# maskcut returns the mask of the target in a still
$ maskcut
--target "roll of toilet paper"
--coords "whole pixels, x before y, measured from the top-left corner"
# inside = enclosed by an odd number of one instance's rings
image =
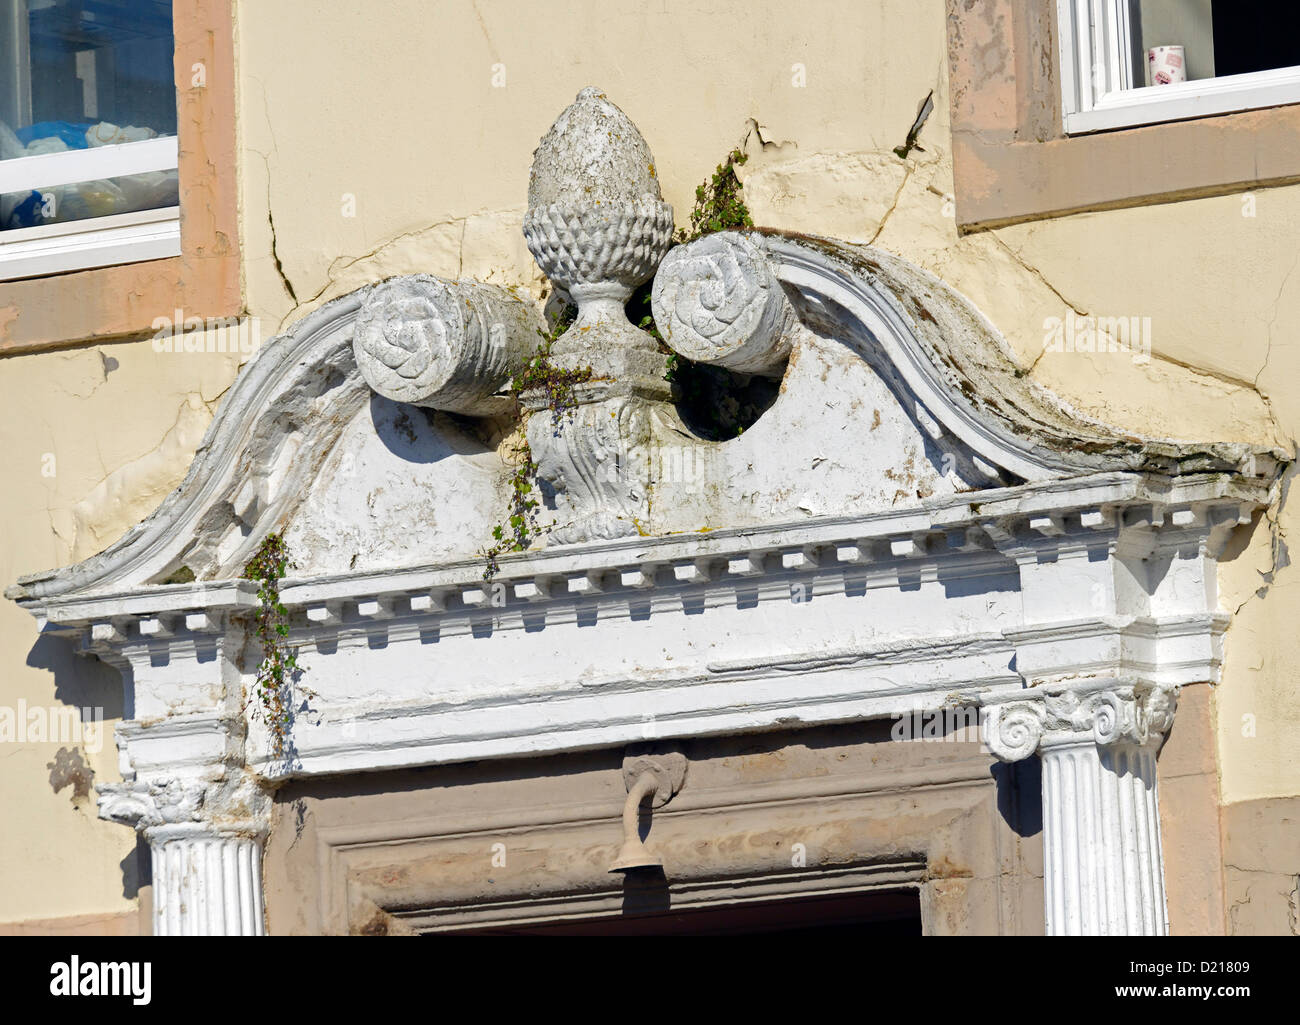
[[[1147,56],[1150,75],[1150,84],[1154,86],[1173,84],[1186,81],[1186,72],[1184,47],[1176,45],[1155,46],[1148,50]]]

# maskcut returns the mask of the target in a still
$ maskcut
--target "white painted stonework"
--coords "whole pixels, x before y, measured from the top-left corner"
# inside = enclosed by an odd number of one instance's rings
[[[545,533],[534,550],[501,557],[498,576],[485,582],[482,550],[506,512],[511,425],[501,419],[507,379],[535,349],[542,307],[524,294],[418,276],[367,287],[327,305],[263,348],[228,393],[183,484],[152,515],[103,553],[76,565],[25,578],[7,592],[42,623],[123,672],[128,712],[118,734],[124,783],[101,787],[103,815],[139,827],[153,846],[158,932],[260,932],[258,861],[272,785],[285,778],[559,752],[866,719],[972,702],[994,708],[990,748],[1003,759],[1043,754],[1048,930],[1054,934],[1165,932],[1154,762],[1181,684],[1217,680],[1227,614],[1218,609],[1215,562],[1231,532],[1269,502],[1287,454],[1227,444],[1194,445],[1117,436],[1025,379],[1000,335],[969,303],[926,272],[873,248],[759,231],[713,235],[673,250],[648,147],[620,110],[590,89],[559,119],[537,153],[524,232],[542,267],[579,307],[578,322],[554,344],[556,362],[597,372],[558,425],[535,394],[526,432],[546,486]],[[250,702],[259,654],[247,635],[257,593],[240,573],[266,534],[283,530],[298,565],[280,587],[310,694],[296,695],[289,757],[278,760]],[[663,373],[667,356],[622,314],[632,288],[654,275],[654,314],[669,346],[692,359],[782,380],[779,398],[740,438],[705,442],[682,423]],[[196,580],[164,584],[183,565]]]
[[[1174,719],[1176,688],[1095,679],[1083,684],[1043,685],[1030,700],[993,698],[985,724],[987,744],[1000,759],[1015,761],[1041,751],[1042,767],[1046,929],[1050,935],[1164,935],[1168,928],[1162,866],[1155,756]]]
[[[99,816],[138,828],[150,844],[153,887],[153,935],[263,935],[264,919],[261,879],[262,852],[269,799],[251,779],[234,786],[208,783],[194,778],[174,778],[164,783],[131,782],[99,786]]]

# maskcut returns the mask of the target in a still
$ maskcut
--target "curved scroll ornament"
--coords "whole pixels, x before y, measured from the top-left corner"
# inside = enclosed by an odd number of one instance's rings
[[[656,322],[670,347],[689,360],[722,366],[735,372],[780,376],[791,351],[790,331],[798,319],[765,253],[753,241],[740,234],[722,232],[674,249],[666,256],[656,275],[652,295],[652,307]]]
[[[1044,734],[1044,716],[1042,706],[1036,702],[1021,702],[988,707],[984,721],[984,739],[991,752],[1001,761],[1013,762],[1025,759],[1037,751]]]
[[[1135,702],[1113,691],[1107,691],[1093,696],[1090,702],[1093,735],[1096,743],[1103,746],[1113,744],[1125,739],[1138,739],[1139,728]]]
[[[158,826],[197,821],[204,802],[206,788],[203,784],[172,779],[162,783],[130,782],[102,784],[96,787],[98,795],[97,806],[99,817],[143,830]]]
[[[1123,742],[1140,745],[1159,744],[1172,726],[1177,697],[1176,688],[1153,686],[1148,688],[1131,688],[1100,692],[1094,699],[1093,712],[1093,729],[1097,744],[1108,745]]]
[[[554,426],[549,415],[532,416],[528,425],[529,447],[536,455],[540,475],[556,487],[559,525],[551,532],[551,540],[559,544],[611,539],[636,533],[649,516],[649,467],[643,464],[652,443],[651,405],[630,395],[581,406]]]
[[[376,392],[393,400],[468,415],[492,415],[508,411],[512,401],[501,393],[534,351],[544,323],[536,307],[495,286],[469,282],[448,282],[426,274],[389,279],[371,290],[358,313],[354,329],[354,354],[364,378]]]
[[[987,706],[985,718],[985,742],[995,756],[1004,761],[1015,761],[1026,757],[1042,746],[1089,743],[1104,747],[1119,744],[1152,745],[1158,747],[1172,726],[1176,703],[1176,688],[1121,683],[1107,686],[1087,685],[1045,688],[1031,699]]]

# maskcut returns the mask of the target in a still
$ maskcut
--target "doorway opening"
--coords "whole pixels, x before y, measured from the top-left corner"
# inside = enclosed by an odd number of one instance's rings
[[[627,915],[613,915],[538,924],[517,924],[453,931],[481,935],[596,936],[739,935],[760,934],[776,938],[785,934],[811,937],[825,935],[882,936],[922,935],[922,923],[919,890],[910,888],[769,901],[749,901],[717,907]]]

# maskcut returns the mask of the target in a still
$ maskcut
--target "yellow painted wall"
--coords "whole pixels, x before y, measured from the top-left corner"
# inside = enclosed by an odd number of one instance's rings
[[[304,6],[296,0],[235,0],[241,210],[246,304],[268,337],[316,305],[376,278],[415,271],[541,285],[519,232],[532,150],[555,116],[587,85],[598,85],[637,122],[652,147],[666,197],[686,222],[696,186],[735,145],[752,155],[743,172],[747,199],[757,223],[875,243],[932,270],[970,297],[1001,330],[1036,377],[1082,409],[1128,429],[1162,436],[1288,444],[1300,424],[1300,403],[1286,387],[1300,376],[1300,348],[1293,331],[1300,305],[1298,187],[1234,196],[1058,219],[959,238],[953,215],[944,0],[727,0],[703,5],[693,0],[438,0],[373,0]],[[67,354],[19,357],[0,364],[0,458],[9,491],[0,556],[1,579],[82,557],[110,542],[179,482],[237,360],[220,354],[163,357],[145,340]],[[1263,521],[1221,573],[1222,607],[1241,612],[1228,634],[1224,680],[1217,694],[1223,799],[1300,794],[1300,687],[1291,668],[1300,658],[1295,569],[1281,569],[1264,597],[1254,596],[1296,514],[1283,508],[1276,533]],[[0,752],[0,922],[125,908],[118,863],[131,847],[131,835],[47,786],[48,746]],[[1154,359],[1041,352],[1045,321],[1070,307],[1095,315],[1151,317]],[[31,618],[7,603],[0,607],[0,704],[54,699],[54,674],[25,664],[36,637]],[[909,160],[893,155],[930,89],[936,106]],[[115,774],[112,745],[92,760],[100,781]],[[41,477],[41,454],[57,454],[58,476]],[[1246,714],[1254,715],[1254,737],[1241,735]]]
[[[156,353],[151,339],[66,352],[15,357],[0,362],[0,480],[5,481],[3,531],[0,537],[0,580],[8,587],[20,575],[79,560],[104,548],[150,511],[179,483],[223,394],[233,378],[240,356],[226,353]],[[0,706],[11,710],[99,706],[105,718],[102,743],[88,736],[85,743],[0,743],[0,923],[128,910],[134,903],[125,896],[122,863],[136,848],[131,830],[97,819],[93,796],[74,802],[72,786],[53,792],[49,768],[60,749],[79,748],[97,783],[119,778],[112,727],[122,714],[122,686],[119,674],[96,660],[76,657],[67,642],[40,639],[35,619],[11,602],[0,602]]]

